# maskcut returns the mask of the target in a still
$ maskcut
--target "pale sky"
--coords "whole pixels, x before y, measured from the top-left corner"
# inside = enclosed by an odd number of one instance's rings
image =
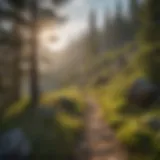
[[[115,11],[115,3],[116,1],[120,1],[123,3],[124,11],[125,15],[127,12],[127,10],[128,0],[72,0],[72,2],[68,4],[65,8],[62,8],[62,14],[67,15],[69,19],[65,24],[57,29],[57,34],[59,37],[59,41],[53,44],[46,44],[54,50],[63,50],[63,49],[70,41],[70,40],[75,38],[87,29],[88,21],[88,14],[90,9],[92,8],[96,10],[97,12],[97,23],[99,27],[101,27],[103,23],[103,16],[106,9],[109,9],[111,13],[114,13]]]
[[[73,39],[75,38],[87,29],[88,23],[88,16],[90,9],[95,9],[97,13],[97,21],[98,27],[101,27],[103,23],[103,17],[106,10],[106,9],[110,9],[108,10],[112,13],[116,12],[115,11],[115,2],[120,1],[121,1],[123,5],[124,12],[127,16],[127,7],[129,0],[70,0],[72,1],[66,5],[68,6],[62,7],[61,12],[63,14],[67,16],[68,16],[69,20],[64,25],[57,27],[56,32],[54,27],[53,26],[53,30],[49,31],[53,33],[49,35],[55,35],[55,31],[59,39],[57,42],[46,42],[45,45],[48,49],[59,51],[63,50],[68,43]],[[44,0],[41,2],[46,2],[44,3],[51,1],[52,0]],[[47,32],[46,30],[46,35],[48,35],[48,31]],[[51,7],[53,7],[52,4]]]

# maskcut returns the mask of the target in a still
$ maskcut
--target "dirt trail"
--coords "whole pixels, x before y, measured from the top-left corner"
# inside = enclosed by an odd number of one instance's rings
[[[84,117],[85,128],[84,135],[84,141],[81,143],[79,151],[79,155],[78,159],[81,160],[127,160],[127,154],[125,151],[125,150],[116,138],[113,131],[112,130],[106,123],[103,119],[103,117],[101,113],[101,109],[100,107],[94,98],[90,97],[87,100],[87,106]]]

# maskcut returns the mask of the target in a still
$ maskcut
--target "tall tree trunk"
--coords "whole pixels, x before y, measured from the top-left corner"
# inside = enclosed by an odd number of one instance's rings
[[[2,86],[3,92],[3,96],[1,101],[0,116],[0,124],[2,120],[6,110],[14,103],[18,101],[20,98],[21,80],[21,70],[20,66],[21,58],[21,36],[19,30],[20,32],[20,26],[18,18],[19,12],[18,10],[14,10],[16,11],[16,16],[14,17],[13,28],[12,36],[11,37],[12,39],[8,41],[9,44],[7,45],[11,45],[11,48],[13,52],[10,56],[12,56],[12,60],[10,62],[10,58],[8,59],[7,52],[3,61],[4,61],[5,65],[4,68],[7,73],[7,75],[1,75],[3,76],[7,76],[3,78],[11,78],[12,82],[12,84],[8,86]],[[11,50],[8,51],[11,52]],[[4,85],[3,83],[2,85]]]
[[[22,43],[19,30],[20,30],[20,26],[18,21],[19,20],[15,18],[13,31],[14,36],[13,37],[13,45],[14,53],[15,53],[13,57],[13,68],[14,66],[13,71],[13,87],[12,92],[13,90],[11,97],[12,97],[12,101],[15,102],[19,100],[20,99],[21,85],[21,69],[20,65],[21,61],[21,47]]]
[[[32,40],[31,43],[32,47],[32,51],[30,56],[31,60],[30,58],[31,65],[30,76],[31,87],[30,85],[31,89],[31,107],[38,107],[39,103],[39,95],[38,78],[38,58],[37,60],[38,54],[38,50],[37,33],[37,4],[36,0],[32,2],[31,11],[33,18],[33,20],[31,28],[32,32],[31,31],[32,36]]]

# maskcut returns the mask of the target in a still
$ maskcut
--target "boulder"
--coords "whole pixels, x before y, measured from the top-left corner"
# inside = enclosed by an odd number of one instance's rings
[[[4,156],[7,160],[14,159],[15,156],[15,159],[23,160],[25,158],[30,156],[31,152],[31,145],[29,141],[21,129],[17,128],[15,129],[13,129],[7,132],[2,134],[0,137],[0,158],[2,158],[3,160]]]
[[[154,118],[148,121],[148,126],[155,131],[160,131],[160,118]]]
[[[157,100],[159,95],[158,87],[157,87],[153,84],[149,83],[147,80],[143,79],[137,79],[132,85],[129,90],[128,93],[128,97],[127,97],[129,104],[135,104],[139,106],[143,106],[144,107],[149,106]]]

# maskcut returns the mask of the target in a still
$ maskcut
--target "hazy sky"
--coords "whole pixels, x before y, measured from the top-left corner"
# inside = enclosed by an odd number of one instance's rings
[[[112,13],[116,12],[115,11],[115,2],[117,1],[121,1],[123,4],[124,11],[125,15],[127,11],[128,0],[72,0],[72,2],[68,4],[65,8],[62,8],[62,12],[63,14],[68,16],[69,18],[68,22],[65,25],[58,28],[57,33],[60,39],[59,40],[59,41],[51,45],[52,48],[58,50],[56,49],[60,50],[63,49],[65,45],[67,45],[69,41],[79,35],[83,31],[86,29],[87,29],[88,21],[87,22],[89,10],[91,9],[91,8],[96,10],[97,12],[97,19],[99,27],[103,24],[103,20],[104,10],[105,12],[107,8]]]

